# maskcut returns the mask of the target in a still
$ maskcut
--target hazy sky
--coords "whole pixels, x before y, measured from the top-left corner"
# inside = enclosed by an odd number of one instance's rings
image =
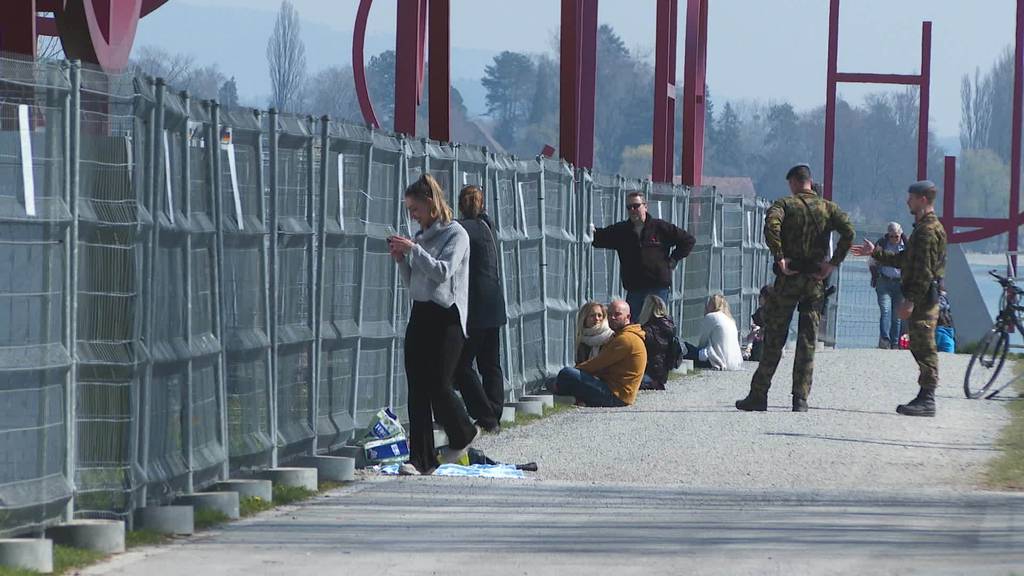
[[[917,73],[920,69],[921,20],[933,20],[931,127],[943,138],[958,135],[960,77],[979,66],[985,71],[1014,37],[1014,0],[845,0],[842,5],[839,65],[841,71],[860,72]],[[766,99],[787,101],[804,110],[824,103],[827,48],[828,0],[709,0],[708,83],[716,100]],[[540,52],[551,51],[559,23],[559,0],[453,0],[453,46],[471,50]],[[654,44],[655,0],[600,0],[600,22],[612,25],[630,47],[649,54]],[[358,2],[354,0],[292,0],[303,18],[345,33],[339,35],[339,53],[350,53],[351,32]],[[395,0],[377,0],[370,17],[369,35],[387,38],[394,37]],[[203,0],[203,5],[276,11],[280,0]],[[883,87],[840,85],[840,93],[857,102],[866,93]],[[143,21],[138,42],[146,44],[146,30],[160,26],[160,11]],[[479,75],[480,63],[461,65],[454,61],[455,76]],[[682,73],[685,0],[680,0],[680,31],[678,64]],[[191,38],[183,33],[180,50],[187,51]],[[263,58],[264,44],[253,48],[253,56]],[[184,5],[193,0],[171,0]]]

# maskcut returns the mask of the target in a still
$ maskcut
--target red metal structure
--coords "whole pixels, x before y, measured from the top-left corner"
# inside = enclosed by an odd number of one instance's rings
[[[927,178],[928,120],[930,98],[931,56],[931,33],[932,23],[928,21],[922,23],[921,71],[918,75],[898,74],[851,73],[838,72],[838,47],[840,0],[831,0],[830,6],[825,130],[825,143],[823,185],[823,196],[828,199],[832,198],[834,162],[837,91],[837,83],[856,83],[918,86],[920,91],[920,103],[918,134],[918,155],[917,178],[922,180]]]
[[[683,134],[681,171],[683,184],[693,186],[701,186],[702,180],[705,116],[705,95],[706,73],[708,0],[687,0],[686,37],[686,46],[684,68]]]
[[[578,167],[589,168],[593,167],[593,152],[596,79],[596,49],[598,0],[562,0],[560,36],[560,124],[559,153],[561,158]]]
[[[656,22],[653,137],[652,180],[656,182],[672,182],[674,161],[676,68],[678,0],[658,0]]]
[[[1024,221],[1020,205],[1022,128],[1024,124],[1024,0],[1018,0],[1016,7],[1014,74],[1012,102],[1011,135],[1011,159],[1009,201],[1008,214],[1006,218],[989,218],[957,217],[955,213],[955,200],[956,158],[949,156],[945,157],[944,172],[944,195],[942,220],[950,242],[958,243],[978,241],[1004,233],[1008,233],[1008,250],[1012,252],[1019,249],[1019,227]],[[971,228],[961,232],[956,228]]]
[[[4,4],[4,14],[0,22],[0,50],[35,57],[37,36],[59,36],[67,58],[97,65],[109,72],[121,71],[127,66],[139,19],[165,4],[168,0],[6,0]],[[53,18],[41,16],[40,13],[53,13]]]
[[[429,135],[431,139],[442,141],[450,140],[450,0],[398,0],[397,8],[394,131],[414,137],[416,130],[416,109],[422,98],[425,64],[429,38],[430,65],[429,69],[430,103]],[[369,94],[366,78],[364,49],[367,24],[373,0],[360,0],[354,30],[352,56],[355,87],[361,111],[366,122],[375,128],[380,128]]]

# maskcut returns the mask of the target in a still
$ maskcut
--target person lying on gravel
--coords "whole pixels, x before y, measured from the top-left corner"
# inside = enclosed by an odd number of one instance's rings
[[[615,334],[601,349],[597,356],[561,370],[555,381],[549,383],[549,388],[555,395],[570,395],[575,397],[579,403],[589,406],[604,407],[621,407],[631,405],[635,400],[647,363],[647,354],[644,341],[645,333],[639,325],[631,323],[630,308],[624,300],[615,300],[609,306],[608,324]]]

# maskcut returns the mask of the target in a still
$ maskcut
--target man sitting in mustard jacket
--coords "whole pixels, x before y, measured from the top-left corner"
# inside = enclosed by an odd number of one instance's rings
[[[608,325],[616,334],[602,346],[598,355],[573,367],[567,367],[561,370],[556,379],[550,386],[552,393],[559,395],[573,395],[579,402],[588,406],[603,407],[623,407],[634,403],[647,363],[647,354],[644,342],[645,334],[639,325],[631,323],[630,307],[624,300],[615,300],[609,306]]]

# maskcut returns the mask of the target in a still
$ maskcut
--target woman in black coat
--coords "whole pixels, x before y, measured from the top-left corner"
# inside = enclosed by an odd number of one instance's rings
[[[498,252],[493,225],[484,210],[484,193],[477,185],[468,185],[461,190],[459,196],[460,223],[469,235],[470,245],[467,337],[456,373],[456,386],[460,391],[470,415],[482,429],[493,432],[499,428],[505,398],[503,374],[500,365],[500,330],[507,322],[503,290],[498,269]],[[477,370],[472,369],[475,361]]]
[[[638,319],[645,334],[645,344],[647,352],[647,365],[640,389],[645,390],[664,390],[669,371],[673,368],[672,363],[672,344],[675,333],[674,323],[668,312],[666,303],[659,297],[654,295],[650,295],[645,299],[643,309]]]

